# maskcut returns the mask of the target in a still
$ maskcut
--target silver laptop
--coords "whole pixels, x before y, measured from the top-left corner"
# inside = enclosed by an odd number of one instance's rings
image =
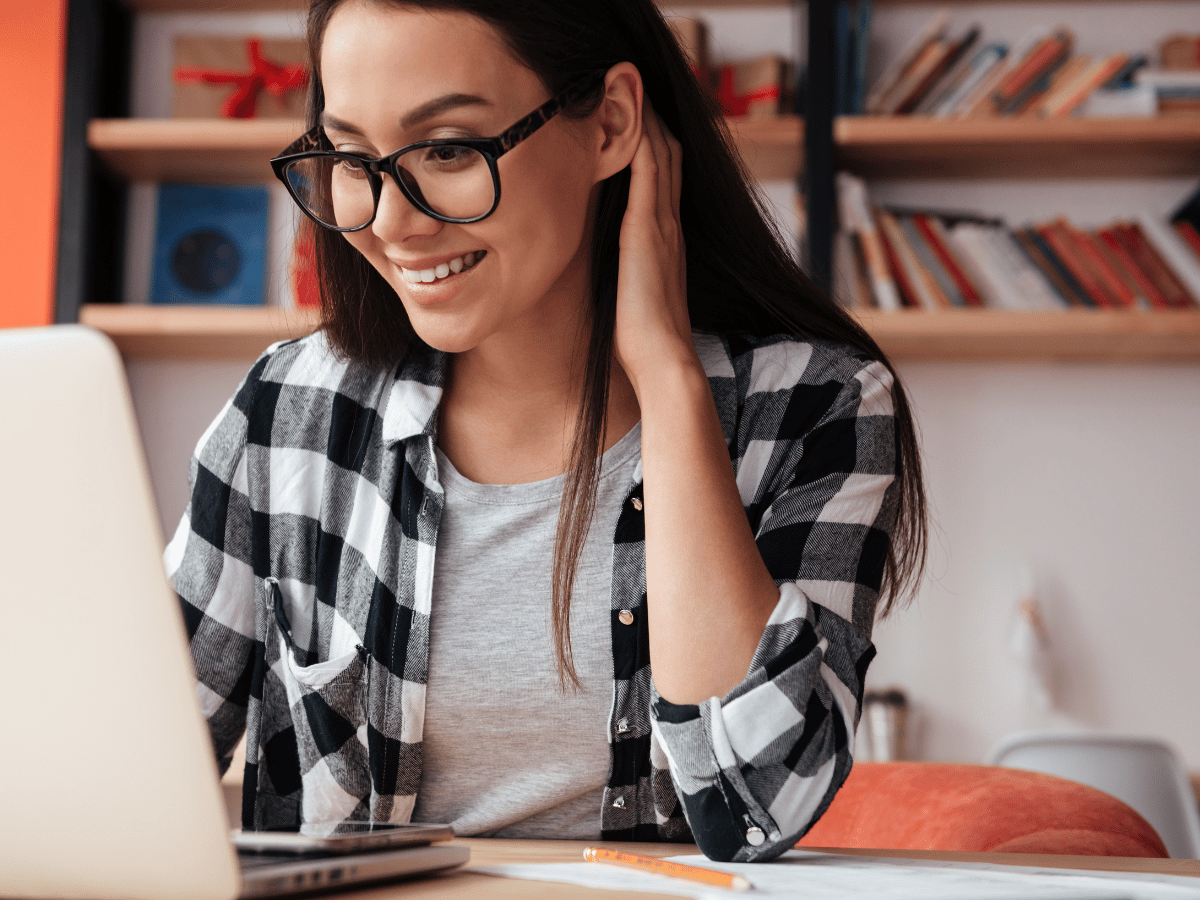
[[[257,865],[244,870],[232,845],[211,744],[195,695],[194,677],[178,602],[163,574],[161,536],[121,361],[109,339],[82,326],[0,330],[0,897],[218,900],[320,889],[462,865],[468,848],[446,843],[316,859],[256,855]]]

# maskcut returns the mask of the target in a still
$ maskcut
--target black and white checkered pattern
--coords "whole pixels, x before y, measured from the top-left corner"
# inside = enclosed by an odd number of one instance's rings
[[[218,755],[227,760],[244,729],[248,731],[242,823],[253,829],[297,829],[301,823],[347,819],[408,820],[420,778],[434,558],[444,494],[435,474],[434,437],[445,357],[424,347],[413,351],[395,373],[378,374],[336,357],[319,334],[268,348],[201,440],[191,467],[192,499],[166,554],[167,570],[182,601],[203,704]],[[883,366],[824,343],[697,334],[748,518],[781,595],[746,680],[727,695],[694,707],[670,704],[653,692],[648,646],[640,464],[615,528],[611,603],[614,694],[609,730],[612,765],[600,815],[603,839],[694,840],[714,859],[769,859],[786,849],[817,820],[848,773],[865,669],[874,653],[870,634],[896,502],[896,450],[890,375]]]

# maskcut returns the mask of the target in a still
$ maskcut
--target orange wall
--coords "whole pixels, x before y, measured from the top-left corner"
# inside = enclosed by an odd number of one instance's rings
[[[6,132],[0,144],[0,313],[0,327],[51,323],[53,315],[58,217],[61,127],[66,0],[0,0],[0,82],[4,97]]]

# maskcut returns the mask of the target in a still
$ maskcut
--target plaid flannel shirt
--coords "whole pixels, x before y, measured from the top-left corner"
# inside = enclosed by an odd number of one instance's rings
[[[394,371],[380,374],[336,357],[319,334],[268,348],[200,441],[190,470],[191,500],[164,559],[182,603],[204,712],[224,766],[244,730],[248,737],[242,816],[246,829],[285,829],[347,819],[408,820],[419,784],[433,576],[443,493],[437,477],[434,439],[445,357],[421,346]],[[611,599],[613,696],[607,737],[612,764],[599,815],[604,840],[694,840],[713,859],[766,860],[788,849],[822,813],[849,772],[865,671],[874,651],[870,635],[896,503],[896,449],[890,375],[883,366],[830,343],[696,334],[696,345],[708,375],[747,516],[781,595],[744,681],[726,695],[695,706],[672,705],[653,691],[646,620],[645,556],[640,463],[615,527]]]

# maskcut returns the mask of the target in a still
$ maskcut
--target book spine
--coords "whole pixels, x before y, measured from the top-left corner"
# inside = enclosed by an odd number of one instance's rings
[[[926,237],[928,242],[956,283],[966,306],[978,307],[983,305],[983,298],[977,286],[972,280],[961,260],[957,257],[953,245],[944,225],[937,219],[930,216],[920,215],[914,217],[914,222]]]
[[[1134,258],[1127,248],[1118,237],[1113,227],[1099,229],[1096,233],[1097,240],[1107,249],[1114,259],[1119,260],[1124,268],[1139,286],[1141,294],[1152,308],[1168,309],[1172,306],[1161,292],[1153,279]]]
[[[841,226],[857,235],[868,267],[872,291],[877,306],[884,310],[898,310],[902,304],[896,285],[890,273],[885,249],[879,237],[866,195],[865,183],[860,179],[846,172],[838,172],[834,178]]]
[[[1200,259],[1200,233],[1191,222],[1183,220],[1177,220],[1172,223],[1172,226],[1180,236],[1191,249],[1198,259]]]
[[[909,305],[918,308],[930,310],[937,308],[937,303],[925,283],[918,263],[907,245],[894,217],[885,210],[876,210],[877,226],[888,250],[890,260],[893,266],[893,273],[903,293],[907,296]]]
[[[930,246],[923,233],[917,226],[912,217],[905,216],[896,218],[908,244],[912,249],[926,276],[926,280],[940,306],[944,307],[961,307],[965,305],[964,299],[954,281]]]
[[[952,238],[975,273],[984,292],[985,306],[993,308],[1019,310],[1026,308],[1026,303],[1012,288],[997,260],[985,234],[988,228],[961,222],[950,230]]]
[[[986,236],[999,266],[1007,281],[1018,295],[1023,299],[1025,308],[1038,309],[1062,309],[1068,304],[1061,298],[1040,272],[1023,253],[1007,228],[995,228],[988,231]]]
[[[1085,291],[1094,306],[1107,308],[1112,306],[1112,302],[1101,288],[1096,278],[1080,254],[1071,235],[1063,228],[1061,221],[1034,226],[1056,255],[1070,271],[1072,275]]]
[[[1024,59],[1019,62],[997,86],[991,97],[997,111],[1003,111],[1020,98],[1026,91],[1049,71],[1058,65],[1069,53],[1074,40],[1068,31],[1060,30],[1038,44]]]
[[[1145,310],[1153,307],[1149,297],[1141,282],[1140,273],[1135,274],[1136,267],[1130,268],[1122,256],[1114,252],[1110,245],[1101,238],[1099,230],[1089,233],[1085,232],[1084,236],[1088,239],[1107,266],[1123,284],[1124,288],[1133,299],[1131,306],[1135,308]]]
[[[1190,296],[1190,305],[1195,306],[1200,295],[1200,262],[1192,255],[1190,250],[1169,226],[1145,213],[1138,213],[1136,219],[1143,233],[1175,274]]]
[[[1187,291],[1150,243],[1146,239],[1136,223],[1119,223],[1113,227],[1113,234],[1128,251],[1139,267],[1152,281],[1171,309],[1186,308],[1192,304]]]
[[[1084,232],[1065,222],[1064,224],[1082,255],[1115,309],[1137,307],[1137,299],[1120,278],[1110,267],[1088,235]]]
[[[1053,118],[1067,118],[1080,107],[1094,91],[1117,73],[1129,61],[1129,54],[1117,54],[1095,64],[1085,74],[1060,101],[1047,111],[1046,116]]]
[[[1041,237],[1032,228],[1023,228],[1014,231],[1014,237],[1022,247],[1034,265],[1038,266],[1070,307],[1092,307],[1092,303],[1070,273],[1050,250]]]

